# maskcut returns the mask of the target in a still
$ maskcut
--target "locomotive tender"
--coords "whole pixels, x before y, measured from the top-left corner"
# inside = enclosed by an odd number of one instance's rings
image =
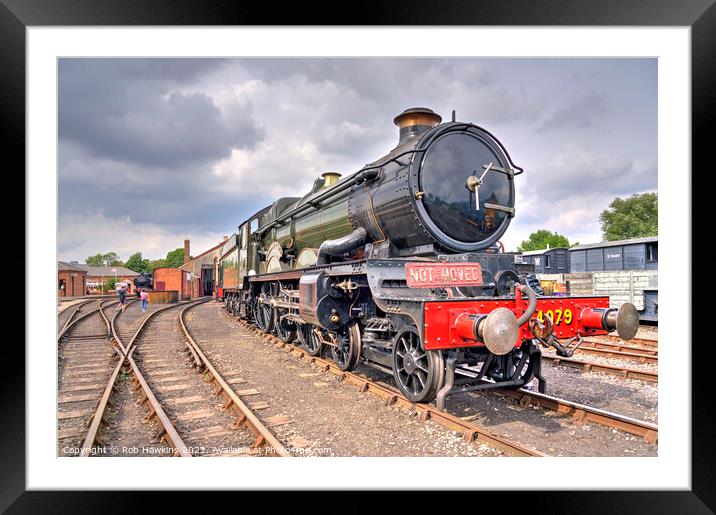
[[[638,315],[633,305],[625,304],[619,310],[609,309],[609,297],[539,297],[528,285],[513,256],[499,252],[497,243],[515,215],[515,178],[524,171],[513,163],[505,147],[489,131],[467,122],[446,122],[428,108],[407,109],[393,120],[399,128],[399,143],[391,152],[343,179],[336,173],[324,173],[303,198],[281,198],[246,220],[222,250],[218,293],[230,313],[255,323],[263,332],[274,332],[284,343],[297,339],[311,356],[329,350],[339,368],[350,371],[362,362],[392,374],[400,391],[413,402],[429,402],[437,398],[437,405],[443,408],[446,395],[456,392],[498,387],[518,388],[537,378],[541,393],[547,386],[541,374],[541,346],[554,346],[560,355],[571,356],[583,337],[617,330],[623,339],[633,338],[638,328]]]

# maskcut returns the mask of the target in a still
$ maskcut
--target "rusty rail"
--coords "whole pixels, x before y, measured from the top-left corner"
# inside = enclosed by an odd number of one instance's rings
[[[252,448],[264,448],[269,456],[291,457],[290,453],[241,399],[226,382],[199,347],[188,329],[185,316],[188,311],[200,303],[196,303],[186,307],[179,313],[179,320],[182,331],[185,336],[185,342],[194,359],[195,366],[200,370],[202,369],[211,376],[211,381],[215,386],[215,395],[222,394],[225,402],[222,408],[225,412],[232,408],[238,418],[232,426],[235,430],[245,425],[254,436],[255,440]]]
[[[629,340],[630,344],[635,345],[640,345],[658,348],[658,339],[642,338],[634,338]],[[617,336],[612,334],[608,334],[600,337],[605,337],[615,342],[620,343],[618,342],[624,343],[624,340]]]
[[[658,373],[649,371],[617,366],[584,361],[572,358],[566,358],[553,355],[543,354],[542,358],[552,362],[556,365],[564,365],[579,369],[583,372],[587,372],[591,371],[602,372],[630,379],[636,379],[644,381],[658,383]]]
[[[586,347],[600,349],[606,349],[613,350],[616,354],[624,351],[629,352],[633,352],[651,355],[652,356],[658,356],[658,347],[648,347],[607,342],[590,339],[584,339],[579,349],[583,349]]]
[[[65,325],[58,335],[58,343],[66,335],[70,328],[76,325],[80,321],[90,316],[99,310],[109,305],[116,303],[117,301],[111,302],[107,300],[100,302],[98,306],[90,311],[75,318],[70,319]],[[73,317],[74,317],[75,313],[73,313]]]
[[[65,323],[58,333],[58,339],[62,337],[65,332],[67,327],[72,321],[79,311],[80,312],[82,307],[94,301],[92,300],[87,300],[68,307],[64,310],[59,313],[58,316],[63,313],[67,310],[74,308],[70,314],[70,315]]]
[[[161,428],[154,438],[154,443],[164,440],[173,448],[173,455],[183,457],[191,457],[192,455],[187,446],[166,414],[147,383],[132,356],[134,347],[127,356],[133,375],[133,384],[142,389],[142,395],[140,399],[139,404],[149,403],[149,412],[142,421],[147,422],[154,418],[157,420]]]
[[[658,426],[652,423],[636,419],[615,413],[544,394],[522,389],[517,390],[498,389],[496,391],[503,395],[517,400],[521,406],[526,407],[530,405],[534,405],[571,416],[574,423],[581,424],[588,421],[611,428],[615,428],[631,434],[643,437],[649,443],[658,443]]]
[[[658,363],[658,355],[651,353],[631,352],[617,347],[621,347],[613,344],[606,344],[609,345],[613,345],[618,348],[602,348],[591,346],[592,342],[590,342],[590,345],[585,346],[584,343],[577,349],[576,353],[593,354],[605,357],[623,359],[645,363]]]
[[[98,434],[110,396],[124,360],[124,357],[115,346],[114,349],[118,356],[118,362],[113,371],[100,399],[89,424],[86,435],[81,448],[80,456],[85,457],[90,455]],[[99,312],[106,326],[109,335],[111,325],[104,312],[104,308],[108,305],[112,305],[114,302],[101,301],[96,308],[82,316],[75,319],[72,323],[68,323],[60,334],[58,341],[62,339],[69,329],[81,320]]]
[[[113,331],[129,365],[133,375],[132,384],[135,389],[141,388],[142,392],[139,401],[139,405],[149,403],[149,410],[142,422],[149,422],[153,417],[157,421],[161,428],[154,437],[153,444],[164,440],[173,450],[173,456],[192,457],[188,447],[181,437],[143,376],[133,357],[136,346],[135,342],[149,322],[154,316],[169,309],[178,307],[187,303],[182,303],[161,308],[146,316],[126,346],[120,340],[114,324],[112,326]]]
[[[95,443],[104,444],[98,436],[100,430],[103,422],[108,422],[105,416],[106,408],[110,401],[111,394],[113,393],[119,374],[127,358],[126,350],[116,329],[116,320],[123,311],[116,311],[110,321],[104,312],[105,307],[116,304],[118,301],[110,302],[102,301],[96,310],[93,310],[92,313],[98,310],[106,324],[109,336],[114,340],[115,345],[114,349],[119,358],[118,362],[111,375],[96,408],[93,416],[88,426],[88,431],[83,443],[80,455],[82,457],[90,456]],[[182,455],[184,451],[188,452],[186,446],[179,440],[177,444],[172,447]],[[176,306],[169,306],[150,314],[143,322],[139,329],[143,328],[148,318],[159,312]],[[130,300],[127,305],[137,301],[135,300]],[[133,360],[130,360],[130,367],[132,366]],[[171,439],[171,434],[167,439]]]
[[[407,410],[417,412],[421,420],[431,420],[449,429],[462,432],[463,437],[467,442],[479,441],[501,450],[510,456],[547,456],[535,449],[507,439],[491,432],[485,428],[451,414],[432,405],[421,403],[413,403],[396,391],[354,373],[342,371],[332,362],[319,357],[310,356],[302,349],[291,344],[286,344],[276,337],[265,333],[244,321],[233,318],[224,311],[225,315],[280,348],[285,348],[296,357],[321,366],[323,370],[338,376],[338,380],[357,386],[360,391],[368,392],[381,398],[388,405],[395,405]]]

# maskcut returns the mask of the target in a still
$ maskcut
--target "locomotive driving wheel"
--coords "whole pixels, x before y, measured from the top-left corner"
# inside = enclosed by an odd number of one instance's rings
[[[401,392],[412,402],[428,402],[432,400],[444,382],[445,374],[445,364],[443,354],[439,351],[427,351],[423,349],[418,332],[415,328],[408,328],[399,334],[395,342],[393,352],[393,370],[394,378]]]
[[[297,332],[296,324],[286,319],[282,319],[281,316],[287,313],[287,309],[275,308],[274,316],[275,322],[275,329],[277,337],[284,343],[289,343],[293,341]]]
[[[344,371],[351,371],[355,369],[358,364],[360,358],[362,345],[360,328],[357,321],[353,321],[344,328],[337,335],[336,341],[337,345],[331,347],[332,356],[338,367]]]
[[[277,286],[273,283],[266,282],[261,285],[259,294],[254,307],[256,323],[261,330],[266,333],[270,333],[273,331],[275,324],[274,310],[269,301],[274,298],[278,290]]]
[[[310,324],[303,324],[299,330],[301,334],[300,339],[304,348],[309,355],[314,356],[320,356],[323,349],[323,343],[315,334],[313,330],[314,326]]]

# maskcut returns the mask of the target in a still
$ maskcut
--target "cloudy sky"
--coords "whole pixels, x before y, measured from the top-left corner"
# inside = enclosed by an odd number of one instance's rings
[[[159,258],[189,238],[195,255],[234,232],[238,224],[279,196],[301,196],[324,170],[351,173],[395,148],[398,135],[392,117],[410,106],[428,106],[448,120],[454,108],[458,119],[479,124],[499,138],[525,173],[516,179],[517,214],[502,241],[511,251],[534,230],[547,227],[583,244],[602,240],[597,215],[616,197],[657,190],[657,61],[653,59],[61,59],[59,65],[59,260],[81,260],[98,252],[116,251],[123,260],[138,249],[145,257]]]

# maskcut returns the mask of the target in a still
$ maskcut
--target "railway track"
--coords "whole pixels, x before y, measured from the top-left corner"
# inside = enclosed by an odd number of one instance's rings
[[[428,404],[410,402],[396,390],[380,384],[353,372],[343,372],[331,361],[316,357],[311,357],[300,348],[283,342],[272,335],[267,335],[251,324],[238,320],[240,324],[280,348],[287,348],[294,356],[319,365],[326,371],[338,376],[340,380],[356,385],[362,391],[370,392],[384,399],[387,404],[395,404],[409,410],[419,412],[421,420],[431,419],[445,427],[463,432],[463,436],[468,442],[478,439],[514,455],[542,455],[529,453],[532,449],[492,434],[487,430]],[[532,405],[571,416],[573,423],[578,424],[590,422],[638,436],[653,444],[658,443],[658,425],[648,422],[552,396],[522,389],[518,390],[496,389],[500,394],[515,400],[523,407]],[[227,314],[230,320],[234,319]]]
[[[640,338],[634,338],[630,340],[629,339],[630,345],[643,346],[655,348],[658,348],[658,339]],[[618,344],[620,343],[623,344],[624,340],[615,335],[610,334],[608,335],[600,336],[600,338],[606,338],[611,341]]]
[[[58,340],[62,335],[72,321],[83,312],[93,311],[101,302],[94,299],[87,300],[68,307],[58,314],[58,325],[59,329],[58,334]]]
[[[636,379],[649,382],[658,383],[658,373],[653,371],[643,370],[626,367],[605,364],[571,358],[567,358],[545,353],[542,354],[543,359],[551,362],[555,365],[561,365],[576,368],[583,372],[601,372],[629,379]]]
[[[102,301],[95,308],[68,321],[58,337],[58,416],[57,423],[58,455],[63,456],[77,455],[91,449],[96,436],[95,419],[103,413],[103,406],[109,398],[112,386],[119,372],[123,359],[122,353],[113,343],[110,337],[110,323],[104,310],[115,303],[111,301]]]
[[[574,423],[581,424],[588,422],[596,423],[611,428],[615,428],[634,435],[642,437],[649,443],[658,443],[658,426],[654,424],[615,413],[548,395],[523,389],[516,390],[498,389],[496,391],[505,396],[514,399],[523,407],[533,405],[571,416]]]
[[[146,413],[143,422],[155,422],[159,428],[151,443],[165,441],[175,456],[255,455],[288,456],[288,452],[253,413],[251,409],[261,409],[266,403],[241,401],[239,395],[251,396],[259,392],[249,389],[235,393],[229,384],[239,384],[243,379],[236,377],[225,379],[217,374],[208,360],[200,361],[212,378],[207,382],[202,374],[189,372],[184,350],[190,348],[197,352],[183,317],[184,313],[199,302],[195,302],[185,306],[170,306],[151,313],[143,320],[130,340],[124,340],[115,332],[119,344],[126,352],[126,358],[132,378],[131,386],[139,393],[139,404],[143,405]],[[217,397],[221,393],[224,401],[217,406]]]
[[[286,344],[276,337],[272,335],[265,334],[256,327],[242,320],[237,319],[222,310],[229,319],[254,332],[260,337],[279,348],[284,349],[295,357],[302,359],[319,366],[325,371],[336,375],[340,381],[357,386],[360,391],[370,393],[379,397],[388,405],[392,405],[418,413],[420,420],[431,420],[448,429],[462,433],[463,438],[469,442],[478,441],[498,449],[511,456],[547,456],[538,450],[495,434],[483,427],[428,404],[411,402],[397,391],[380,384],[353,372],[346,372],[339,369],[334,362],[318,357],[309,356],[302,348],[292,344]]]
[[[288,452],[251,410],[263,408],[266,403],[241,401],[239,394],[250,396],[258,392],[249,389],[235,393],[229,384],[241,384],[242,378],[222,378],[196,345],[187,327],[183,314],[199,302],[161,307],[143,317],[133,312],[123,324],[119,322],[125,311],[115,311],[110,318],[105,311],[117,302],[102,301],[97,308],[74,319],[58,339],[60,367],[58,407],[58,455],[63,456],[79,456],[103,455],[114,425],[107,411],[122,371],[132,374],[132,386],[139,390],[139,404],[145,407],[144,423],[155,422],[159,430],[150,440],[150,444],[166,444],[169,454],[177,456],[250,455],[289,456]],[[183,352],[189,350],[198,357],[201,368],[207,375],[192,372]],[[286,423],[282,420],[268,420],[269,424]],[[217,406],[217,397],[221,393],[224,401]]]
[[[194,339],[188,327],[186,316],[187,312],[199,303],[195,303],[183,309],[179,315],[179,321],[182,333],[186,343],[187,351],[195,368],[204,373],[205,377],[213,388],[213,395],[222,395],[223,401],[222,410],[233,412],[236,418],[232,425],[234,429],[245,427],[251,432],[254,438],[251,448],[267,447],[269,454],[280,456],[289,456],[288,452],[270,431],[269,427],[290,423],[290,418],[278,415],[260,420],[252,411],[256,409],[268,408],[268,404],[264,402],[244,402],[241,397],[248,397],[260,393],[256,390],[243,388],[236,391],[231,387],[232,384],[241,385],[247,381],[236,375],[223,377],[212,364]]]
[[[607,342],[590,339],[584,339],[579,349],[590,348],[599,349],[603,349],[617,353],[622,353],[620,352],[645,354],[658,357],[658,347],[654,346],[642,346],[619,343]]]
[[[607,358],[615,358],[622,359],[644,363],[658,363],[658,351],[638,352],[632,352],[632,347],[624,348],[628,346],[613,344],[600,344],[600,342],[590,342],[586,344],[584,342],[576,351],[576,353],[589,354]]]

